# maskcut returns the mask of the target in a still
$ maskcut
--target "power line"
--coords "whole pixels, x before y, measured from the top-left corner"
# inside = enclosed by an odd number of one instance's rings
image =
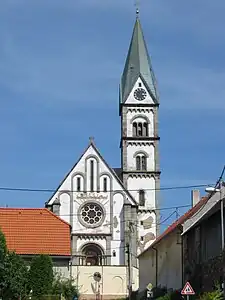
[[[205,187],[211,185],[213,185],[208,183],[206,184],[178,186],[172,186],[157,188],[159,189],[153,188],[149,188],[143,190],[147,191],[153,191],[172,190],[184,189],[199,188]],[[0,191],[9,191],[28,192],[40,192],[53,193],[58,191],[58,189],[40,189],[24,188],[4,187],[0,187]],[[106,192],[102,190],[94,191],[86,191],[68,190],[60,190],[60,192],[64,192],[62,191],[68,192],[87,193],[91,192],[106,193]],[[110,189],[106,191],[109,192],[121,192],[121,190],[112,189],[111,191]],[[130,192],[134,191],[138,191],[141,189],[126,189],[126,191]]]

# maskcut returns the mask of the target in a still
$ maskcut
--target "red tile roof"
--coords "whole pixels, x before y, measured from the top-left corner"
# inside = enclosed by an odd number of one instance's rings
[[[45,254],[52,255],[69,256],[71,253],[70,225],[45,208],[43,209],[0,208],[0,228],[5,235],[8,249],[14,251],[18,254],[26,254],[30,255],[35,254]]]
[[[173,232],[178,226],[183,224],[186,220],[193,216],[207,201],[208,199],[208,197],[202,197],[200,201],[193,207],[189,210],[183,215],[173,223],[160,235],[158,237],[150,246],[141,253],[138,255],[140,256],[148,250],[153,247],[157,244],[165,237],[169,234]]]

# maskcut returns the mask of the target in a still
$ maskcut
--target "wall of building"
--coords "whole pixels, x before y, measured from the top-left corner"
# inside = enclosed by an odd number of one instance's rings
[[[134,204],[133,200],[123,187],[113,171],[107,166],[100,155],[91,144],[83,155],[62,183],[59,189],[48,202],[51,206],[56,200],[60,203],[59,216],[72,225],[72,249],[73,255],[81,256],[87,244],[94,244],[101,250],[101,254],[107,258],[107,265],[119,265],[124,264],[125,260],[124,249],[124,232],[125,224],[132,220],[127,220],[124,210],[124,203]],[[92,218],[93,223],[90,223],[90,218],[85,210],[86,204],[98,206],[100,209],[95,211],[96,207],[92,209],[91,213],[100,214]],[[90,166],[93,161],[93,176],[90,176]],[[93,177],[93,192],[90,192],[91,188],[91,177]],[[106,188],[104,191],[104,179],[106,179]],[[79,260],[74,263],[79,265]],[[136,249],[134,249],[134,253],[136,256]],[[79,179],[79,186],[76,180]],[[85,219],[89,219],[88,223]]]
[[[100,296],[104,299],[112,299],[125,297],[128,295],[127,284],[128,286],[127,270],[126,266],[72,266],[72,275],[74,279],[75,279],[80,290],[81,295],[80,300],[89,299],[96,299],[96,294],[99,290]],[[133,290],[137,290],[138,286],[138,269],[133,269]],[[101,276],[101,279],[98,284],[94,279],[94,272],[99,272]]]
[[[195,292],[210,291],[213,289],[216,283],[221,283],[223,276],[223,264],[224,256],[222,255],[221,236],[221,227],[220,206],[219,202],[214,208],[215,212],[210,215],[210,211],[208,217],[206,216],[199,224],[192,228],[183,236],[184,256],[184,281],[190,281],[195,291]]]
[[[151,248],[139,257],[139,282],[140,286],[139,289],[141,293],[144,290],[148,284],[152,282],[153,286],[159,285],[158,286],[170,288],[174,289],[178,289],[182,288],[182,248],[180,235],[179,231],[175,231],[166,237],[157,244],[156,243],[155,247],[157,251]],[[156,256],[158,250],[158,262],[156,266]],[[157,269],[157,275],[155,274]]]
[[[70,269],[69,265],[70,257],[63,257],[51,256],[51,257],[53,264],[53,270],[58,273],[60,273],[63,277],[68,278],[69,278],[70,274]],[[35,255],[21,255],[21,256],[25,261],[27,266],[29,267],[32,260]]]

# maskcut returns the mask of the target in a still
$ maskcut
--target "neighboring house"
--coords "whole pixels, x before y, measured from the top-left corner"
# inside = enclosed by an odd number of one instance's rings
[[[199,209],[197,213],[184,223],[183,234],[184,258],[184,278],[192,283],[193,287],[197,292],[210,290],[214,287],[216,283],[222,284],[223,280],[224,255],[222,254],[221,221],[221,198],[224,202],[225,187],[223,186],[220,192],[216,192],[211,196],[210,194],[208,201]]]
[[[69,277],[69,263],[71,259],[71,245],[70,232],[71,228],[70,225],[55,215],[47,209],[43,208],[39,209],[31,208],[0,208],[0,228],[6,237],[7,246],[10,251],[14,251],[25,259],[28,265],[35,255],[44,254],[51,256],[55,269],[60,272],[65,276]]]
[[[133,33],[120,84],[119,103],[119,109],[121,128],[120,144],[121,154],[121,168],[111,168],[99,151],[92,139],[84,152],[61,182],[55,193],[46,203],[46,207],[66,221],[71,224],[72,256],[73,276],[77,277],[79,283],[85,281],[81,291],[84,297],[94,297],[96,283],[93,278],[93,274],[97,271],[102,275],[100,292],[102,297],[122,297],[127,295],[127,263],[128,259],[125,247],[129,242],[132,281],[134,290],[138,290],[138,265],[137,254],[144,250],[156,239],[158,227],[158,194],[160,177],[159,162],[159,155],[158,114],[159,100],[157,92],[155,79],[139,19],[137,12]],[[110,123],[110,114],[107,119]]]
[[[181,236],[183,223],[195,213],[205,203],[206,199],[204,198],[200,199],[200,192],[196,190],[192,192],[192,203],[193,207],[170,226],[153,242],[149,248],[142,252],[139,256],[139,287],[140,295],[142,295],[145,290],[147,285],[150,283],[155,287],[158,286],[165,287],[168,289],[178,289],[182,288],[183,282],[183,267],[182,244],[182,240]]]

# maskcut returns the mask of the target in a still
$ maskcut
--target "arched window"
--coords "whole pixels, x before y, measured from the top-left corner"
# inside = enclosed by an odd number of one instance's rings
[[[107,192],[107,179],[106,176],[103,180],[103,192]]]
[[[146,156],[143,155],[141,158],[141,169],[145,171],[147,170],[147,161]]]
[[[136,170],[139,171],[147,171],[147,159],[145,155],[144,154],[140,154],[136,156]]]
[[[141,156],[137,155],[139,156],[136,156],[136,170],[139,170],[137,171],[141,170]]]
[[[77,177],[77,191],[80,192],[81,190],[81,178],[79,177]]]
[[[95,266],[104,264],[103,259],[103,254],[101,248],[94,244],[89,244],[85,246],[82,251],[82,257],[83,257],[82,261],[82,265],[88,265]]]
[[[90,191],[93,192],[94,190],[94,162],[92,159],[90,162]]]
[[[144,190],[140,190],[139,193],[139,205],[141,206],[145,206],[145,191]]]
[[[149,135],[148,132],[148,123],[146,122],[144,123],[143,124],[143,136],[147,137]]]
[[[148,128],[148,123],[146,122],[133,122],[132,125],[133,136],[136,137],[147,137],[149,135]]]
[[[143,137],[143,125],[140,121],[138,124],[137,136],[141,137],[142,135]]]
[[[133,136],[136,137],[137,135],[137,123],[135,122],[133,122]]]

